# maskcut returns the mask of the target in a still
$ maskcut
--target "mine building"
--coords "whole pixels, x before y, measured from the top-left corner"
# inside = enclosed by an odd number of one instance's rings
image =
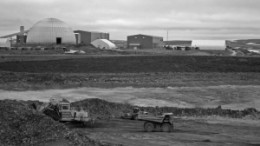
[[[132,35],[127,37],[127,47],[131,49],[148,49],[163,48],[164,43],[163,42],[163,37],[147,35],[139,34],[135,35]]]
[[[59,45],[64,44],[76,44],[76,41],[75,36],[71,27],[64,22],[58,19],[54,18],[46,18],[36,23],[29,31],[27,37],[27,44],[38,44],[42,45],[51,44]]]
[[[11,47],[11,43],[9,39],[5,38],[0,38],[0,49],[4,49],[9,48]]]
[[[4,39],[4,38],[10,41],[11,46],[14,47],[28,47],[41,46],[46,47],[53,46],[76,45],[80,44],[87,45],[91,44],[94,41],[100,39],[105,39],[109,41],[109,33],[98,32],[88,31],[79,30],[73,31],[73,30],[69,25],[62,21],[58,19],[54,18],[47,18],[42,20],[41,20],[34,24],[30,29],[26,30],[25,31],[24,26],[20,26],[20,32],[15,33],[0,37],[0,38]],[[2,40],[2,45],[4,41],[6,40]]]
[[[76,38],[76,44],[83,44],[87,45],[92,43],[90,42],[92,42],[98,39],[104,39],[109,40],[109,33],[98,32],[86,31],[81,30],[78,30],[74,31]]]
[[[24,30],[24,26],[20,26],[20,31],[16,33],[11,34],[3,36],[0,37],[1,39],[5,39],[9,41],[8,44],[9,42],[11,46],[18,46],[26,44],[27,36],[27,34],[29,30]]]
[[[22,45],[26,44],[28,30],[26,31],[24,30],[24,26],[20,26],[20,32],[16,34],[16,43]]]
[[[29,29],[25,31],[24,26],[20,26],[20,32],[15,33],[0,37],[1,38],[8,38],[8,40],[10,40],[12,46],[17,47],[21,46],[40,45],[46,46],[51,45],[55,45],[72,44],[72,45],[76,44],[76,40],[75,35],[71,27],[64,22],[58,19],[54,18],[45,18],[47,19],[40,20]]]

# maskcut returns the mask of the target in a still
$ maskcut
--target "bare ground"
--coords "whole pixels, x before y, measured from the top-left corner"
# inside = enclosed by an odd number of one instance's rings
[[[143,122],[141,121],[115,119],[107,121],[98,121],[99,124],[92,128],[84,129],[80,128],[76,128],[76,131],[83,134],[86,134],[88,137],[100,140],[100,141],[118,144],[122,144],[126,146],[168,146],[172,145],[185,146],[187,145],[192,146],[208,146],[217,145],[221,146],[225,145],[234,146],[255,146],[260,145],[260,128],[259,124],[257,125],[244,124],[236,125],[229,123],[224,124],[222,123],[209,123],[204,120],[185,120],[176,118],[175,121],[175,129],[173,133],[154,132],[148,133],[143,131]],[[71,126],[69,127],[75,129],[75,127]],[[228,121],[228,119],[225,120]]]
[[[99,120],[95,126],[86,128],[76,127],[74,125],[66,124],[69,128],[79,134],[101,142],[101,143],[120,144],[127,146],[170,146],[174,145],[183,146],[189,145],[194,146],[213,146],[217,145],[221,146],[225,145],[232,146],[260,146],[260,128],[259,119],[233,119],[220,117],[214,118],[200,117],[183,117],[175,119],[175,131],[172,133],[167,133],[157,132],[147,133],[143,131],[143,122],[139,121],[121,120],[122,119]],[[196,101],[191,98],[198,98],[195,104],[200,105],[206,104],[212,101],[212,105],[216,106],[220,103],[224,103],[233,108],[247,106],[251,103],[255,103],[255,107],[257,108],[259,99],[259,86],[226,86],[214,87],[195,87],[155,88],[116,88],[112,89],[92,88],[68,89],[57,90],[19,91],[8,91],[0,90],[0,99],[9,98],[24,100],[38,100],[47,101],[52,96],[58,96],[69,97],[75,101],[87,98],[92,98],[99,97],[111,101],[117,101],[135,103],[132,101],[140,101],[138,97],[145,101],[141,103],[167,103],[168,100],[177,100],[184,102]],[[54,143],[46,143],[49,145],[60,145],[69,144],[65,141],[57,141]],[[239,94],[231,94],[223,98],[216,98],[227,93],[235,93],[239,91],[243,97],[237,96]],[[174,99],[165,98],[174,93],[179,93],[179,96],[170,96]],[[218,99],[218,102],[209,100],[214,98]],[[165,102],[158,102],[160,96],[160,101],[167,101]],[[211,93],[211,98],[209,98],[209,93]],[[234,100],[228,100],[228,97]]]
[[[98,98],[114,102],[128,103],[136,105],[147,106],[156,106],[197,107],[215,107],[220,105],[224,108],[236,109],[253,108],[259,109],[260,102],[259,97],[260,93],[259,58],[208,58],[167,57],[168,61],[159,56],[155,57],[136,57],[130,56],[126,58],[120,57],[113,58],[107,57],[99,59],[97,58],[79,58],[74,61],[74,57],[59,61],[49,61],[29,62],[21,62],[25,57],[19,58],[17,61],[15,56],[13,62],[6,62],[11,60],[5,56],[1,58],[0,90],[0,99],[37,100],[46,101],[52,96],[68,97],[73,101],[82,100],[88,98]],[[163,133],[159,132],[145,133],[142,127],[143,122],[137,121],[125,121],[117,119],[107,120],[99,120],[96,126],[87,128],[80,128],[69,125],[67,125],[79,134],[110,143],[128,145],[146,146],[193,145],[197,146],[204,145],[221,145],[255,146],[260,145],[260,132],[259,119],[243,119],[213,118],[184,117],[175,119],[175,131],[172,133]],[[22,72],[20,73],[8,72],[7,70]],[[53,60],[54,56],[50,56],[49,60]],[[157,61],[152,60],[157,57]],[[77,67],[78,62],[81,66]],[[41,73],[46,71],[50,73],[43,73]],[[37,60],[38,56],[33,59]],[[113,66],[116,62],[117,66]],[[139,64],[142,66],[135,66]]]

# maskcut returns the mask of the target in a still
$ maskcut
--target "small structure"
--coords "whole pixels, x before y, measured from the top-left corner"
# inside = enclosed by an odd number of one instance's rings
[[[133,49],[148,49],[163,48],[164,44],[163,41],[163,37],[147,35],[139,34],[135,35],[132,35],[127,37],[127,47]]]
[[[116,49],[117,48],[115,44],[110,41],[106,39],[98,39],[92,42],[90,43],[97,48],[102,49],[108,49],[108,50],[112,49]]]
[[[20,26],[20,32],[13,33],[8,35],[2,36],[0,38],[4,38],[9,40],[10,44],[12,47],[15,46],[22,46],[26,44],[27,34],[29,30],[24,30],[24,26]]]
[[[79,30],[75,30],[77,31],[74,31],[76,38],[76,44],[83,44],[87,45],[92,43],[90,42],[92,42],[98,39],[105,39],[109,40],[109,33],[98,32],[94,32]]]
[[[0,38],[0,48],[6,48],[4,49],[9,48],[11,47],[11,43],[9,39],[5,38]]]
[[[26,44],[27,36],[28,29],[27,31],[24,30],[24,26],[20,26],[20,34],[19,32],[16,36],[16,41],[17,45],[22,45]]]

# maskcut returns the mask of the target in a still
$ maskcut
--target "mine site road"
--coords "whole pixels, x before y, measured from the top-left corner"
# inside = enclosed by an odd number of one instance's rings
[[[249,125],[245,124],[241,125],[232,124],[232,123],[227,124],[219,123],[210,124],[205,121],[197,120],[191,120],[175,119],[175,128],[174,132],[170,133],[158,132],[152,132],[148,133],[143,131],[143,122],[141,121],[126,120],[120,119],[113,119],[111,120],[101,120],[97,121],[96,125],[90,128],[75,127],[75,125],[68,125],[70,128],[75,130],[82,134],[89,136],[90,138],[97,139],[105,143],[122,144],[125,146],[172,146],[176,145],[181,146],[187,145],[192,146],[206,146],[217,145],[221,146],[225,145],[232,146],[255,146],[260,145],[260,126]]]

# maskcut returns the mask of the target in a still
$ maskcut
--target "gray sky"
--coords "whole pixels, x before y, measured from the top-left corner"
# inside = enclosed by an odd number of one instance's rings
[[[167,29],[169,32],[169,39],[233,39],[260,38],[260,0],[0,0],[0,36],[19,31],[19,25],[24,25],[26,29],[30,28],[36,22],[44,18],[54,17],[66,22],[74,29],[79,29],[93,31],[100,31],[109,32],[112,39],[117,39],[126,40],[126,36],[139,33],[162,36],[166,39]]]

